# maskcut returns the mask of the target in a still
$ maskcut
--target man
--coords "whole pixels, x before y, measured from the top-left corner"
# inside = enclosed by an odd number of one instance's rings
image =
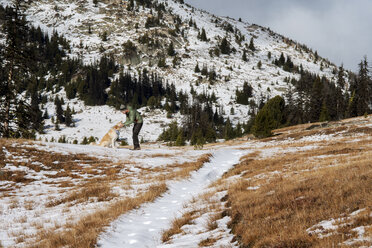
[[[120,108],[121,112],[127,116],[125,123],[121,122],[121,127],[128,126],[133,123],[134,123],[133,130],[133,143],[134,147],[133,150],[140,150],[140,146],[138,138],[138,135],[142,127],[143,123],[143,119],[139,112],[131,106],[130,105],[126,106],[121,104]]]

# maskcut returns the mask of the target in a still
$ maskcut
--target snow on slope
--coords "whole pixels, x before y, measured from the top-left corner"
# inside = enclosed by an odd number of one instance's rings
[[[138,69],[146,68],[150,71],[156,72],[167,81],[175,84],[177,89],[186,92],[190,92],[192,86],[197,93],[214,92],[218,99],[216,107],[222,106],[225,110],[225,118],[229,117],[233,124],[248,120],[249,106],[242,105],[235,103],[235,90],[242,88],[244,82],[249,82],[254,91],[253,100],[257,102],[264,98],[282,95],[289,86],[285,78],[298,78],[299,75],[287,72],[271,63],[282,53],[286,56],[290,56],[295,65],[302,65],[305,70],[333,79],[332,72],[335,66],[320,58],[317,62],[314,62],[314,54],[303,51],[293,43],[286,42],[284,37],[274,33],[268,29],[252,24],[237,21],[227,17],[218,17],[206,12],[179,3],[173,0],[161,0],[157,2],[165,4],[167,11],[164,15],[162,27],[145,28],[145,22],[150,13],[150,9],[140,7],[136,13],[126,10],[126,1],[116,1],[112,0],[100,1],[95,7],[92,0],[86,1],[59,0],[60,1],[40,0],[32,2],[26,11],[27,18],[33,25],[39,26],[51,35],[55,30],[66,37],[71,43],[71,57],[79,57],[86,63],[96,62],[103,54],[114,54],[120,63],[125,65],[124,70],[131,70],[133,74]],[[80,122],[75,129],[69,131],[55,132],[49,127],[47,135],[41,135],[42,138],[58,137],[65,134],[69,140],[80,140],[94,129],[93,135],[99,138],[106,132],[100,128],[108,129],[112,123],[105,120],[110,119],[114,122],[120,118],[112,108],[92,108],[86,107],[91,110],[88,114],[75,116]],[[153,34],[158,31],[158,38],[165,48],[171,40],[175,43],[175,49],[180,60],[180,64],[172,68],[172,57],[167,57],[167,63],[169,67],[161,69],[156,66],[159,53],[165,53],[164,49],[151,49],[139,43],[138,38],[147,32]],[[232,47],[236,49],[235,53],[211,57],[210,50],[215,48],[226,35]],[[123,44],[130,39],[137,47],[139,60],[135,62],[123,58]],[[205,64],[209,70],[214,69],[218,76],[216,82],[210,84],[206,78],[193,71],[197,63],[201,69]],[[149,127],[148,133],[142,132],[145,140],[155,141],[161,131],[160,124]],[[221,26],[227,23],[246,37],[240,45],[236,42],[234,33],[226,32]],[[176,26],[172,19],[176,16],[180,17],[183,23],[179,28],[184,30],[184,35],[172,36],[168,32]],[[247,53],[248,59],[247,63],[242,60],[243,49],[247,46],[252,36],[257,51]],[[150,117],[158,120],[164,127],[169,121],[164,118],[164,113],[160,113]],[[198,33],[201,28],[205,29],[209,41],[205,42],[198,39]],[[190,18],[196,23],[198,29],[187,26]],[[80,101],[76,100],[79,109],[87,109]],[[101,37],[105,31],[108,35],[108,41],[103,41]],[[0,4],[7,5],[11,0],[0,0]],[[257,65],[258,61],[262,61],[262,68],[258,70]],[[234,106],[235,114],[230,113],[230,108]],[[271,59],[267,58],[269,51],[272,55]],[[87,32],[91,26],[92,33]],[[156,126],[156,132],[152,132]]]
[[[67,105],[77,113],[72,116],[76,127],[67,127],[64,125],[59,125],[61,130],[59,131],[55,130],[55,124],[52,123],[52,118],[47,119],[45,122],[45,134],[40,134],[36,137],[44,141],[57,141],[60,137],[65,136],[68,143],[72,143],[75,139],[80,144],[85,137],[88,138],[92,135],[98,141],[107,133],[110,128],[120,121],[126,121],[126,116],[122,113],[109,106],[87,106],[81,101],[77,99],[73,99],[71,100],[66,100],[63,109],[66,109]],[[138,138],[142,141],[156,141],[163,130],[170,123],[181,119],[181,115],[177,114],[170,119],[166,117],[166,111],[162,110],[154,110],[148,111],[146,107],[137,110],[144,116],[144,124]],[[120,138],[126,139],[131,146],[132,143],[132,127],[125,127],[120,130]],[[53,102],[48,102],[45,106],[50,117],[56,119],[55,106]],[[54,95],[66,99],[64,90]]]

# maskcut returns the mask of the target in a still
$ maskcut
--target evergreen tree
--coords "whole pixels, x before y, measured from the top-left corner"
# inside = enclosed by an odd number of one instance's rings
[[[45,111],[43,115],[43,119],[49,119],[49,114],[47,109],[45,109]]]
[[[174,49],[174,46],[172,41],[171,41],[167,49],[167,52],[168,56],[174,56],[176,53]]]
[[[2,121],[0,123],[0,134],[4,137],[10,137],[14,131],[12,128],[12,122],[17,116],[21,117],[17,110],[23,112],[27,104],[23,102],[22,107],[18,108],[16,107],[20,104],[18,97],[18,89],[22,87],[22,81],[26,81],[28,73],[32,64],[30,61],[30,55],[31,51],[30,45],[27,41],[27,33],[28,29],[24,15],[21,12],[21,6],[24,2],[20,0],[16,0],[13,6],[8,7],[5,11],[5,20],[2,25],[2,31],[5,35],[5,47],[2,48],[0,54],[0,60],[2,63],[2,68],[0,74],[0,87],[1,91],[0,106],[0,117]]]
[[[359,71],[355,86],[355,92],[356,112],[357,116],[361,116],[365,114],[366,113],[371,113],[369,106],[372,102],[371,103],[372,95],[371,97],[372,92],[370,88],[369,87],[371,84],[371,79],[369,76],[369,71],[368,66],[367,57],[363,57],[365,58],[360,62],[359,67]]]
[[[347,104],[346,103],[346,99],[343,93],[341,88],[340,87],[336,87],[334,99],[335,99],[335,105],[334,107],[336,112],[335,115],[336,115],[335,118],[337,120],[343,119],[346,109]]]
[[[259,62],[258,60],[257,67],[259,69],[263,68],[262,67],[262,64],[261,59]]]
[[[255,51],[256,49],[254,44],[254,40],[253,37],[251,37],[250,42],[248,47],[251,51]]]
[[[65,123],[65,116],[63,115],[64,111],[63,112],[61,101],[58,97],[58,95],[55,99],[55,104],[56,118],[56,122],[63,123]]]
[[[245,48],[243,51],[242,60],[246,62],[248,61],[247,56]]]
[[[55,125],[55,129],[56,131],[60,131],[61,130],[59,125],[59,121],[57,120],[56,119]]]
[[[236,127],[235,134],[234,136],[237,137],[241,137],[243,134],[242,130],[242,126],[239,121]]]
[[[322,95],[323,85],[320,79],[318,78],[314,81],[312,90],[310,94],[310,99],[308,109],[308,113],[309,121],[311,122],[315,122],[319,120],[319,118],[321,111],[322,107],[323,99]]]
[[[261,138],[268,137],[272,135],[271,130],[278,128],[284,124],[286,120],[285,119],[284,110],[285,106],[285,102],[283,98],[279,96],[276,96],[268,101],[258,113],[255,118],[255,122],[252,128],[252,133],[257,137]]]
[[[206,35],[206,32],[204,28],[203,27],[200,35],[200,40],[203,41],[208,41],[208,39]]]
[[[147,104],[151,109],[155,109],[157,105],[157,102],[156,97],[152,96],[148,99]]]
[[[39,103],[40,101],[36,91],[32,94],[31,101],[31,103],[30,110],[28,114],[30,115],[31,129],[32,129],[41,133],[43,132],[44,128],[44,124],[43,119],[42,112],[39,107]]]
[[[14,130],[13,137],[17,138],[34,139],[35,137],[35,131],[32,127],[32,123],[29,106],[24,103],[25,102],[21,100],[16,107],[15,123],[17,127],[17,130]]]
[[[177,146],[185,146],[185,141],[183,131],[180,131],[177,137],[175,144]]]
[[[269,60],[271,59],[272,55],[271,51],[268,51],[267,56]]]
[[[200,69],[198,63],[197,63],[194,70],[195,73],[199,73],[200,71]]]
[[[323,122],[331,120],[330,119],[328,109],[325,101],[323,101],[323,102],[320,114],[319,121],[319,122]]]
[[[338,87],[341,87],[339,88],[344,89],[345,87],[346,82],[345,81],[345,72],[342,64],[339,68],[338,72],[337,83]]]
[[[278,65],[281,66],[283,66],[284,65],[286,60],[285,59],[283,52],[282,52],[278,61]]]
[[[84,136],[84,137],[81,143],[83,145],[87,145],[88,144],[88,140],[87,137]]]
[[[224,132],[224,138],[225,140],[229,140],[234,138],[234,130],[231,123],[229,118],[228,118],[225,125]]]
[[[127,5],[127,9],[128,11],[132,11],[134,8],[134,0],[130,0],[128,4]]]
[[[67,127],[70,127],[73,123],[72,117],[71,110],[69,106],[67,106],[65,113],[65,123]]]
[[[236,102],[239,104],[248,105],[249,103],[249,98],[253,96],[253,88],[247,83],[249,82],[244,82],[243,86],[243,90],[242,91],[236,90]]]
[[[208,75],[208,70],[207,65],[204,64],[202,69],[201,72],[202,75]]]
[[[224,37],[221,42],[219,47],[222,54],[230,54],[231,50],[230,45],[226,37]]]
[[[160,57],[162,58],[159,58],[158,62],[158,66],[159,68],[163,68],[166,67],[166,61],[164,57]]]

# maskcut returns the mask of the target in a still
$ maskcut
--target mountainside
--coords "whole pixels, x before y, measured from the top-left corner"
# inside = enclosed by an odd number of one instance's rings
[[[38,0],[30,3],[25,10],[28,22],[35,27],[39,26],[51,36],[56,31],[70,42],[69,58],[80,58],[86,65],[99,61],[104,55],[111,56],[123,67],[119,69],[134,75],[145,69],[150,72],[155,72],[166,82],[174,84],[177,90],[189,95],[206,94],[215,95],[216,99],[213,108],[218,109],[225,118],[229,117],[233,124],[246,122],[252,114],[256,113],[260,104],[275,95],[284,95],[293,85],[289,83],[292,79],[299,80],[302,70],[336,83],[338,68],[334,65],[306,47],[260,26],[224,17],[219,17],[176,1],[128,1],[110,0],[97,2],[64,0],[56,1]],[[122,114],[106,107],[90,107],[89,115],[84,104],[79,99],[67,100],[63,89],[58,92],[44,94],[50,96],[63,96],[66,103],[76,111],[76,126],[55,132],[50,118],[46,120],[46,134],[38,135],[39,137],[56,140],[63,135],[71,142],[75,139],[79,141],[92,135],[99,139],[114,122],[123,119]],[[154,125],[164,127],[171,122],[166,116],[166,112],[160,110],[156,112],[150,111],[147,119],[151,129],[145,126],[142,134],[143,140],[155,140],[163,128],[153,129]],[[245,104],[238,103],[236,90],[242,91],[246,81],[251,88],[251,93]],[[44,105],[51,117],[55,115],[54,105],[50,102]],[[176,114],[172,118],[181,122],[182,115]],[[6,6],[11,1],[1,0],[1,5]],[[112,78],[118,78],[117,73]]]

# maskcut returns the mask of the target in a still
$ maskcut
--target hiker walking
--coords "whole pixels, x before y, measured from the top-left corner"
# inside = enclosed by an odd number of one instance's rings
[[[143,119],[139,112],[136,109],[129,105],[125,106],[126,105],[121,105],[120,107],[120,111],[124,114],[126,114],[126,119],[125,123],[121,122],[121,127],[128,126],[133,123],[134,123],[133,130],[133,146],[134,144],[133,150],[140,150],[140,146],[139,142],[138,135],[143,125]]]

